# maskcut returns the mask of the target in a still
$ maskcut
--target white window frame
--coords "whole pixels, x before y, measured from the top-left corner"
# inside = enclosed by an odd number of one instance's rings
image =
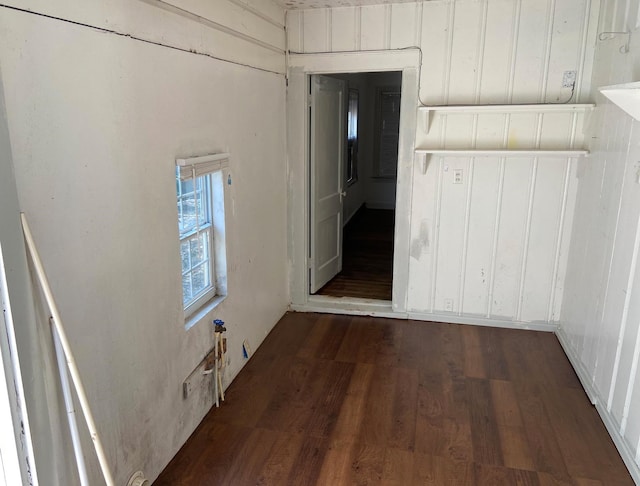
[[[200,265],[207,265],[209,276],[209,285],[184,305],[184,295],[182,301],[187,328],[191,327],[220,302],[226,295],[226,257],[223,170],[228,167],[229,154],[224,153],[190,158],[176,159],[177,173],[177,178],[182,181],[192,179],[194,183],[194,195],[197,195],[197,179],[203,178],[205,221],[196,223],[196,228],[183,234],[179,232],[181,280],[182,289],[182,278],[186,273],[191,272]],[[183,242],[191,240],[204,233],[208,235],[208,261],[192,266],[186,271],[182,273],[182,264],[181,247]],[[182,196],[178,192],[177,199]]]

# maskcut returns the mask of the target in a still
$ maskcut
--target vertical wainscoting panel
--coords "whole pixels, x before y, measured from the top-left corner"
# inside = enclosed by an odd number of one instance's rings
[[[365,51],[368,50],[377,50],[388,49],[388,40],[390,35],[388,22],[390,14],[390,7],[386,5],[373,5],[375,6],[360,7],[361,24],[360,29],[360,49]]]
[[[348,7],[346,8],[340,8],[332,9],[331,36],[331,42],[332,50],[337,52],[344,51],[353,51],[358,50],[360,30],[356,27],[359,23],[359,16],[355,14],[359,11],[354,7]]]
[[[390,25],[390,49],[396,49],[419,45],[420,41],[421,24],[421,15],[422,3],[403,3],[401,4],[392,4],[390,7],[391,10],[388,22]]]
[[[313,53],[314,52],[326,52],[330,51],[330,38],[331,25],[329,21],[331,16],[331,9],[310,9],[302,12],[302,45],[305,52]]]
[[[640,246],[640,124],[600,95],[594,95],[598,105],[588,124],[587,136],[592,156],[577,163],[578,188],[559,330],[557,334],[636,482],[640,485],[640,380],[638,374],[640,355],[640,272],[638,266]],[[593,59],[593,84],[599,86],[635,81],[633,69],[639,59],[640,48],[635,27],[638,4],[624,0],[603,0],[599,31],[632,31],[630,52],[625,54],[618,51],[627,39],[620,37],[598,41]]]
[[[420,83],[419,102],[428,105],[442,105],[447,104],[446,93],[448,93],[449,65],[451,61],[451,35],[447,35],[447,27],[455,12],[456,2],[439,2],[423,4],[422,14],[421,43],[419,44],[422,48],[422,67],[420,75]]]
[[[466,259],[464,278],[462,282],[460,296],[460,308],[462,313],[474,315],[485,315],[487,311],[494,238],[496,227],[496,213],[495,208],[498,203],[501,172],[501,159],[497,157],[477,158],[474,163],[473,184],[469,201],[470,215],[468,233],[464,258]]]
[[[522,264],[523,275],[519,309],[516,320],[525,321],[546,320],[548,315],[549,301],[556,286],[554,279],[555,262],[557,242],[562,232],[561,222],[565,187],[565,174],[570,162],[561,158],[544,158],[537,161],[531,213],[526,250]]]
[[[564,268],[560,266],[560,244],[572,222],[566,211],[570,198],[574,196],[575,173],[572,169],[573,159],[552,157],[506,159],[498,157],[445,157],[429,164],[426,175],[416,168],[412,220],[409,310],[418,313],[435,313],[523,322],[549,322],[550,306],[555,317],[555,294],[558,281],[564,280]],[[455,171],[462,171],[462,183],[454,183]],[[431,193],[435,198],[424,196]]]
[[[453,38],[451,49],[451,61],[449,79],[448,104],[474,104],[475,100],[477,82],[476,80],[482,69],[478,65],[484,41],[480,34],[484,31],[484,2],[471,2],[473,3],[457,4],[452,26]],[[423,51],[424,59],[428,64],[429,54]],[[464,32],[464,36],[459,34]]]
[[[331,51],[396,49],[410,47],[421,47],[422,58],[420,101],[425,104],[564,102],[574,95],[573,102],[579,101],[576,95],[588,90],[591,78],[582,74],[593,45],[585,46],[585,32],[598,16],[598,8],[592,8],[592,0],[458,0],[445,2],[424,2],[327,9],[314,9],[288,12],[289,46],[292,51],[309,53]],[[576,71],[581,84],[574,92],[569,88],[561,88],[564,71]],[[300,29],[295,25],[299,17],[303,18]]]
[[[480,85],[477,91],[478,103],[482,104],[503,103],[508,99],[510,92],[514,39],[517,38],[519,27],[519,19],[518,10],[520,6],[520,1],[508,0],[487,2],[487,8],[483,42],[483,61],[480,65]]]

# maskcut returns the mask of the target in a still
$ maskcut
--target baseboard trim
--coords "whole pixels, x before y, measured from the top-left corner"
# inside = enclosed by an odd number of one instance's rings
[[[557,327],[556,323],[513,321],[487,318],[479,316],[462,316],[445,313],[395,312],[390,301],[384,301],[346,297],[338,297],[310,295],[306,304],[290,304],[290,310],[297,312],[313,312],[352,315],[359,315],[408,320],[413,320],[492,327],[531,330],[549,332],[554,332]]]
[[[408,312],[408,318],[416,320],[440,322],[456,324],[460,324],[480,326],[530,330],[549,332],[554,332],[556,328],[556,324],[542,321],[530,322],[521,321],[503,320],[478,316],[460,315],[445,313],[430,313]]]
[[[562,328],[556,329],[556,335],[575,371],[592,404],[594,404],[596,409],[633,479],[636,484],[640,486],[640,467],[635,460],[635,454],[630,447],[621,434],[614,418],[605,406],[606,401],[601,397],[593,385],[589,374],[571,346],[568,337]]]

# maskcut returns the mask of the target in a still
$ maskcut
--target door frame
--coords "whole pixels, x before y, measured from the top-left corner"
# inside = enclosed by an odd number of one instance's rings
[[[318,310],[327,309],[352,313],[367,313],[400,317],[406,313],[409,265],[411,198],[417,119],[420,49],[404,49],[395,51],[378,51],[289,55],[287,99],[287,180],[288,202],[287,209],[288,229],[289,281],[292,310]],[[310,121],[308,111],[310,99],[310,75],[317,74],[380,72],[386,71],[402,71],[402,91],[395,218],[392,295],[391,306],[377,304],[373,301],[309,295],[309,200],[310,194],[309,179]]]

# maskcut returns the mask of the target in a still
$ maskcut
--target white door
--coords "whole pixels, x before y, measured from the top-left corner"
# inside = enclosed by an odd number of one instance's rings
[[[338,273],[342,268],[342,200],[345,195],[343,188],[344,176],[343,172],[345,127],[345,100],[346,90],[344,81],[320,75],[312,75],[311,80],[311,124],[310,131],[311,154],[310,186],[311,190],[310,209],[310,292],[315,293]]]

